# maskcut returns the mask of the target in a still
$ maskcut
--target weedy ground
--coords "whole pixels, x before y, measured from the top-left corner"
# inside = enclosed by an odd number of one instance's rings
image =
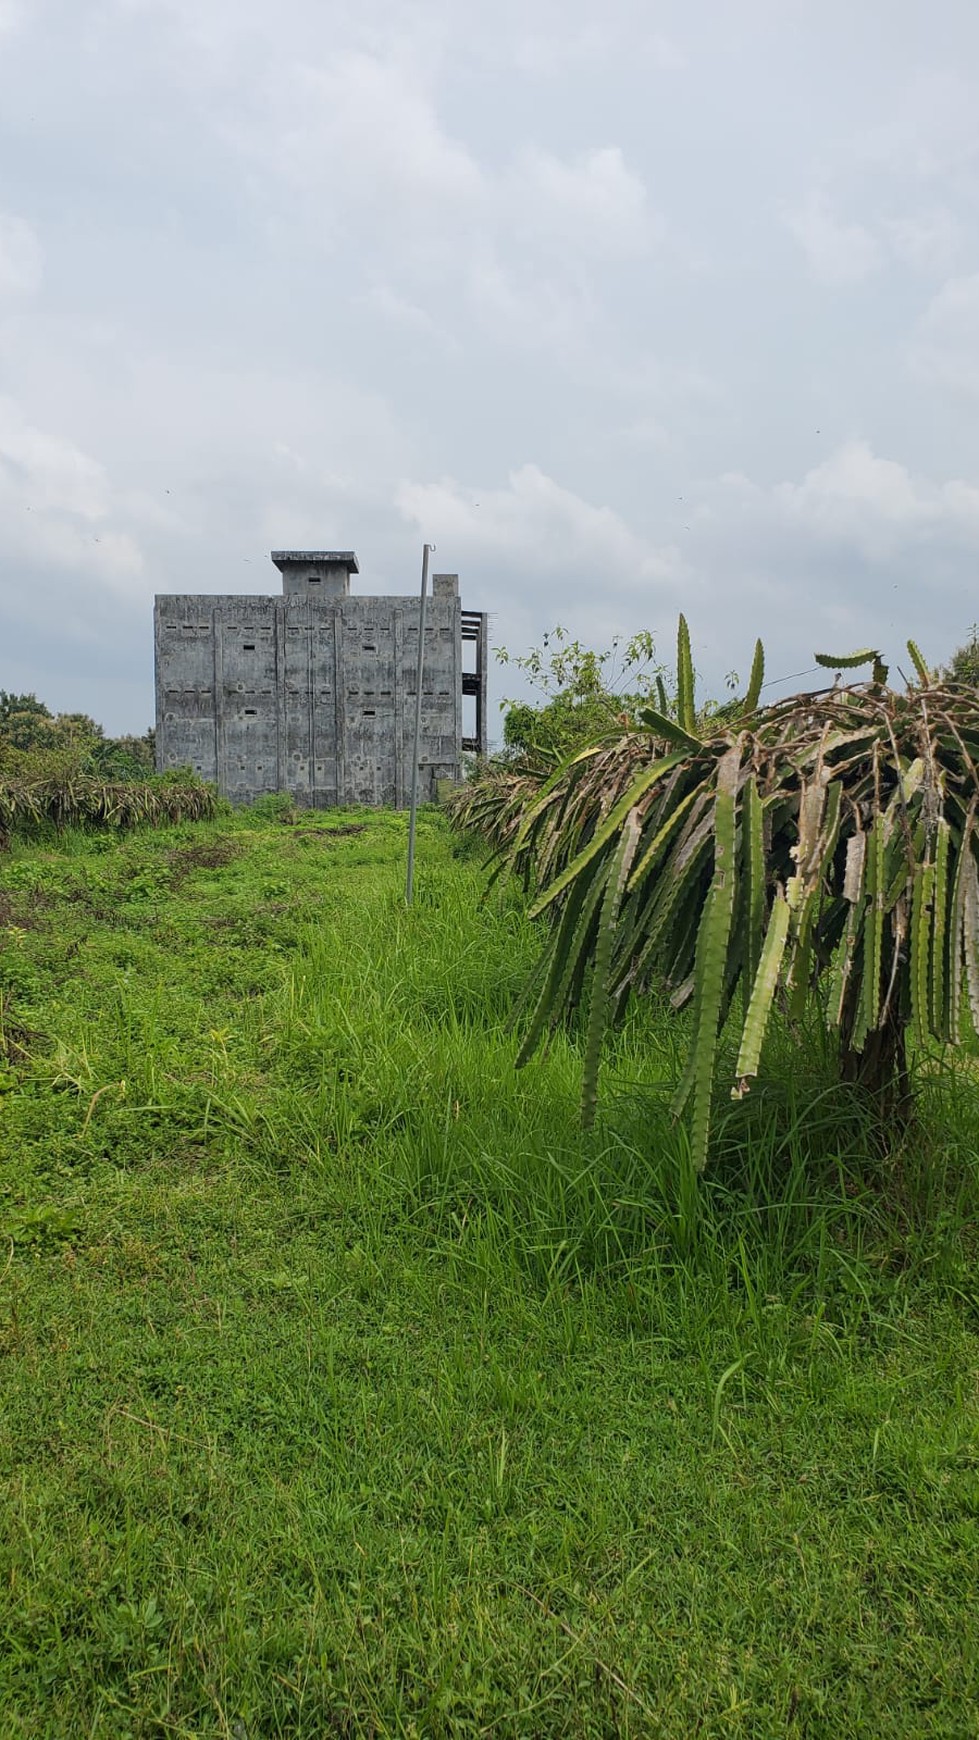
[[[517,1074],[509,1020],[536,946],[516,893],[484,894],[481,864],[435,814],[422,817],[416,906],[403,906],[404,818],[333,813],[286,824],[254,815],[115,839],[69,835],[0,860],[0,1732],[5,1736],[638,1736],[955,1737],[979,1732],[979,1285],[976,1280],[979,1102],[972,1062],[920,1061],[921,1125],[887,1163],[832,1086],[816,1032],[781,1042],[766,1084],[718,1114],[711,1172],[698,1185],[666,1106],[685,1036],[669,1012],[645,1007],[614,1043],[596,1131],[578,1130],[580,1055],[572,1034]]]

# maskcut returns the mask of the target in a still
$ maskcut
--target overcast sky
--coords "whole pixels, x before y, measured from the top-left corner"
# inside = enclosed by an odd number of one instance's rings
[[[494,0],[0,0],[0,688],[37,691],[53,709],[84,708],[113,731],[143,730],[152,718],[152,596],[159,591],[279,591],[271,547],[354,547],[362,591],[415,591],[424,539],[437,543],[436,568],[459,571],[466,605],[490,610],[493,641],[521,652],[559,621],[593,644],[646,627],[669,657],[679,607],[687,611],[704,688],[717,694],[762,634],[772,677],[808,669],[813,651],[879,643],[898,660],[909,633],[936,662],[966,637],[979,609],[979,7],[971,0]]]

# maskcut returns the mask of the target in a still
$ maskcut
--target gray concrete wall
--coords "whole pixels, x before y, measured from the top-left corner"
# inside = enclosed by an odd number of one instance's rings
[[[157,597],[155,612],[157,755],[160,771],[188,764],[236,803],[249,803],[264,792],[289,791],[298,804],[324,808],[338,804],[405,805],[409,798],[420,604],[409,596],[351,597],[339,589],[332,597],[301,583],[309,577],[294,568],[283,580],[295,582],[282,597],[169,595]],[[433,799],[438,779],[459,777],[462,733],[461,613],[455,576],[438,576],[428,605],[422,702],[421,799]]]

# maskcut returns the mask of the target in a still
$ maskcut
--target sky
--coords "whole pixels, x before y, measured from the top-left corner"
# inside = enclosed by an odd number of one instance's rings
[[[747,673],[756,634],[765,642],[771,695],[812,682],[813,653],[879,645],[904,670],[908,635],[937,663],[968,638],[979,609],[979,10],[970,0],[495,0],[0,0],[0,689],[37,692],[52,709],[90,712],[112,732],[143,731],[153,718],[152,603],[155,592],[278,592],[271,548],[355,548],[362,592],[417,591],[423,541],[436,544],[435,570],[459,572],[465,607],[490,611],[491,643],[521,654],[559,623],[592,647],[647,629],[669,663],[679,609],[687,614],[704,695],[722,696],[728,672]],[[499,735],[499,698],[522,691],[511,667],[493,672],[491,736]]]

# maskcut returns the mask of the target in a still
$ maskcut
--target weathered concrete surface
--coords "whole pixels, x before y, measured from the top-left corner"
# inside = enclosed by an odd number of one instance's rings
[[[406,805],[410,790],[418,641],[418,596],[350,597],[350,574],[359,572],[354,552],[276,552],[272,556],[283,577],[283,596],[161,595],[155,605],[157,764],[161,771],[188,764],[236,803],[249,803],[264,792],[288,791],[298,804],[324,808],[339,804]],[[433,799],[438,779],[458,779],[463,748],[462,693],[485,695],[486,618],[466,611],[466,642],[475,640],[479,683],[463,670],[463,628],[457,575],[437,575],[427,604],[419,788],[422,801]],[[476,736],[464,744],[486,753],[485,703]]]

